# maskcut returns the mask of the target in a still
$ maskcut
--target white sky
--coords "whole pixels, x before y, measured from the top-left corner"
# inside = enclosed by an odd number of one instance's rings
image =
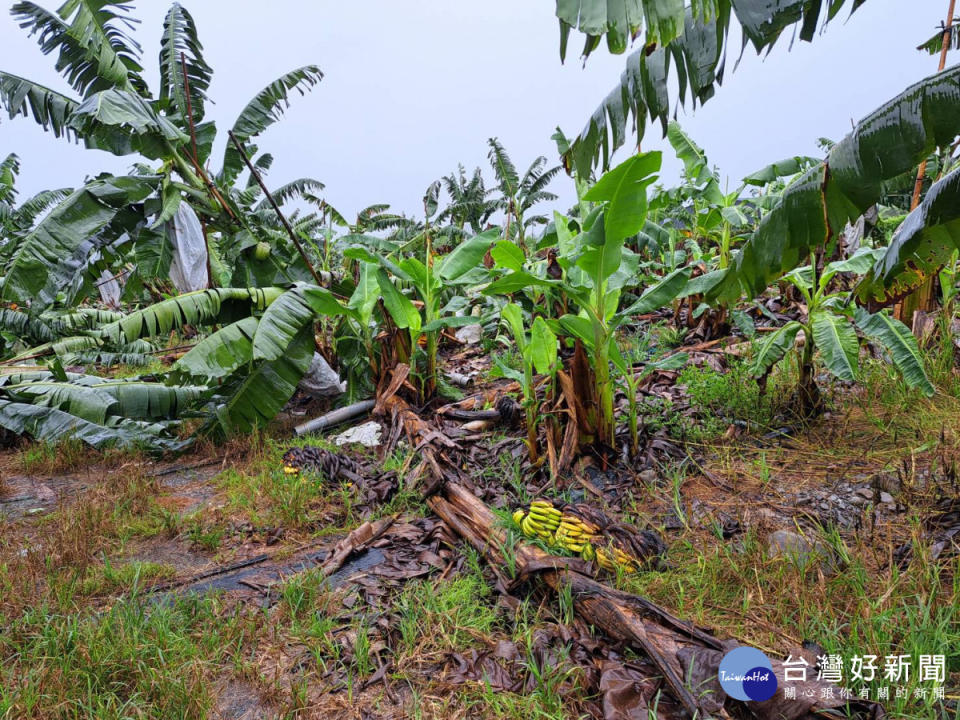
[[[521,171],[540,153],[557,160],[551,135],[557,124],[573,136],[620,77],[626,56],[610,56],[602,45],[583,68],[576,56],[581,42],[573,35],[566,65],[559,64],[557,23],[551,1],[485,0],[317,0],[307,3],[290,0],[183,0],[197,21],[207,60],[215,72],[208,117],[216,119],[221,133],[212,165],[218,168],[226,131],[250,97],[282,73],[310,62],[319,65],[327,76],[306,98],[296,97],[286,117],[256,141],[277,158],[267,183],[272,187],[305,175],[325,181],[327,199],[349,218],[364,206],[383,201],[400,211],[419,214],[425,186],[463,163],[469,171],[478,164],[493,181],[486,158],[488,137],[499,136]],[[704,107],[679,116],[680,122],[734,185],[743,176],[771,162],[793,154],[819,155],[817,137],[841,138],[857,120],[916,81],[936,71],[937,59],[915,50],[946,16],[946,0],[870,0],[846,22],[846,11],[810,44],[797,42],[790,53],[786,36],[767,59],[757,58],[749,48],[735,73],[731,53],[725,83]],[[131,161],[56,140],[26,118],[9,119],[0,118],[0,155],[14,151],[22,158],[21,198],[43,188],[81,184],[85,176],[102,171],[123,172]],[[0,16],[0,68],[69,91],[53,69],[54,57],[46,57],[9,16]],[[141,0],[135,9],[148,79],[156,86],[159,37],[168,2]],[[664,182],[671,183],[679,168],[666,141],[652,128],[643,143],[644,150],[665,149]],[[565,209],[574,199],[572,182],[560,175],[553,187]]]

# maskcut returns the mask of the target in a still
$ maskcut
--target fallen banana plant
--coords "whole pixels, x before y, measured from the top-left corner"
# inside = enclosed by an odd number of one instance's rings
[[[73,436],[96,448],[137,446],[153,450],[181,449],[190,443],[171,434],[175,422],[187,417],[206,417],[201,433],[222,436],[265,426],[287,403],[310,366],[314,353],[314,322],[321,317],[354,314],[324,288],[299,283],[291,288],[219,288],[184,294],[124,315],[94,311],[78,311],[47,324],[53,338],[60,332],[87,333],[58,339],[20,353],[9,363],[46,360],[48,367],[38,365],[35,371],[16,371],[0,376],[0,428],[53,443]],[[160,339],[188,325],[195,329],[215,325],[224,325],[202,339],[163,376],[148,382],[134,377],[120,381],[98,376],[64,373],[62,360],[86,350],[140,351],[153,349],[147,339]],[[19,327],[32,327],[18,313],[6,312],[5,319]]]
[[[459,484],[448,482],[442,496],[433,496],[427,501],[432,510],[458,535],[483,554],[500,576],[506,567],[505,552],[512,554],[515,581],[538,574],[547,585],[557,591],[569,589],[576,612],[583,620],[616,639],[628,643],[644,653],[659,669],[668,690],[693,718],[730,718],[724,705],[739,702],[727,697],[717,681],[717,671],[724,654],[740,644],[734,640],[721,640],[714,635],[674,616],[645,598],[618,591],[589,577],[579,559],[556,557],[531,544],[520,543],[507,550],[509,538],[490,508]],[[813,718],[826,710],[846,706],[875,718],[884,717],[883,707],[875,703],[840,699],[836,686],[821,680],[805,681],[784,680],[773,697],[761,703],[749,702],[745,705],[758,717],[768,720]],[[785,678],[782,661],[771,659],[773,670],[778,679]],[[796,700],[786,700],[785,686],[796,689]]]

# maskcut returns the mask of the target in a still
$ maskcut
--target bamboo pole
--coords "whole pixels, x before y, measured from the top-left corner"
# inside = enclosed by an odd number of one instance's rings
[[[277,215],[318,286],[323,285],[320,277],[310,261],[296,235],[254,166],[247,155],[242,145],[232,131],[228,131],[229,137],[255,179],[263,191],[270,204]]]

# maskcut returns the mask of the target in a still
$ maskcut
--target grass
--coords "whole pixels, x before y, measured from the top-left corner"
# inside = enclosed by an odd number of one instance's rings
[[[114,566],[109,559],[105,557],[103,565],[98,567],[85,578],[81,590],[82,594],[88,596],[103,596],[119,592],[129,588],[142,586],[170,579],[176,575],[176,570],[172,565],[145,561],[133,561]]]
[[[36,606],[11,622],[0,639],[0,655],[7,660],[0,665],[0,717],[34,718],[55,717],[127,718],[133,716],[147,718],[206,718],[213,702],[207,678],[210,668],[223,661],[238,638],[242,617],[224,614],[213,599],[186,598],[171,605],[146,605],[135,593],[117,602],[103,615],[80,614],[64,615],[47,605]]]
[[[692,406],[698,409],[697,422],[684,428],[689,439],[694,442],[708,441],[722,435],[731,423],[742,423],[754,430],[767,431],[774,425],[778,413],[782,408],[783,389],[791,376],[786,373],[777,373],[770,385],[769,393],[762,393],[751,373],[749,363],[742,360],[733,360],[725,372],[719,372],[707,366],[688,366],[680,374],[676,383],[685,387]]]
[[[669,571],[625,576],[621,580],[623,589],[646,596],[675,613],[707,627],[720,628],[745,642],[775,655],[784,655],[807,638],[820,644],[827,653],[842,656],[908,654],[916,664],[921,654],[946,654],[948,667],[955,673],[960,667],[960,558],[942,564],[918,560],[901,572],[896,567],[878,568],[872,561],[873,549],[862,546],[847,550],[847,567],[835,574],[825,573],[821,564],[804,564],[788,557],[768,558],[765,544],[755,532],[749,531],[737,542],[722,542],[688,531],[671,545]],[[913,689],[924,686],[915,677],[906,683],[911,698],[892,698],[886,709],[891,717],[931,717],[942,706],[931,697],[924,700],[912,698]],[[848,684],[856,695],[862,685]],[[872,683],[872,693],[883,683]]]
[[[396,605],[400,615],[399,631],[401,639],[398,651],[401,664],[406,659],[428,655],[444,649],[466,649],[489,634],[495,626],[497,618],[489,603],[491,592],[488,582],[476,568],[469,572],[439,584],[429,581],[414,581],[407,584]]]

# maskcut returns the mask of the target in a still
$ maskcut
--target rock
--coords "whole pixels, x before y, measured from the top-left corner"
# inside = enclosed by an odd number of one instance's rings
[[[887,492],[880,492],[880,502],[884,504],[891,504],[889,505],[895,504],[895,500],[891,494]]]
[[[455,334],[456,338],[467,345],[474,345],[480,343],[483,335],[483,327],[479,324],[471,324],[459,328]]]
[[[806,567],[812,560],[825,557],[827,553],[821,544],[795,532],[784,530],[773,531],[767,536],[769,557],[777,557],[782,555],[795,560],[800,567]]]
[[[868,487],[863,487],[856,490],[856,493],[862,497],[869,500],[873,498],[874,494],[872,489]]]
[[[652,469],[647,469],[642,471],[638,474],[638,478],[645,484],[650,485],[656,484],[659,479],[658,473]]]
[[[901,483],[896,473],[879,473],[873,476],[870,481],[872,487],[876,489],[890,493],[898,493],[901,489]]]
[[[333,438],[335,445],[340,446],[348,444],[360,444],[366,447],[378,447],[381,443],[381,426],[377,421],[372,421],[361,425],[353,427],[338,435]]]
[[[298,386],[300,390],[314,398],[327,398],[339,396],[346,391],[346,382],[341,382],[338,373],[332,369],[323,356],[315,352],[309,371],[301,380]]]

